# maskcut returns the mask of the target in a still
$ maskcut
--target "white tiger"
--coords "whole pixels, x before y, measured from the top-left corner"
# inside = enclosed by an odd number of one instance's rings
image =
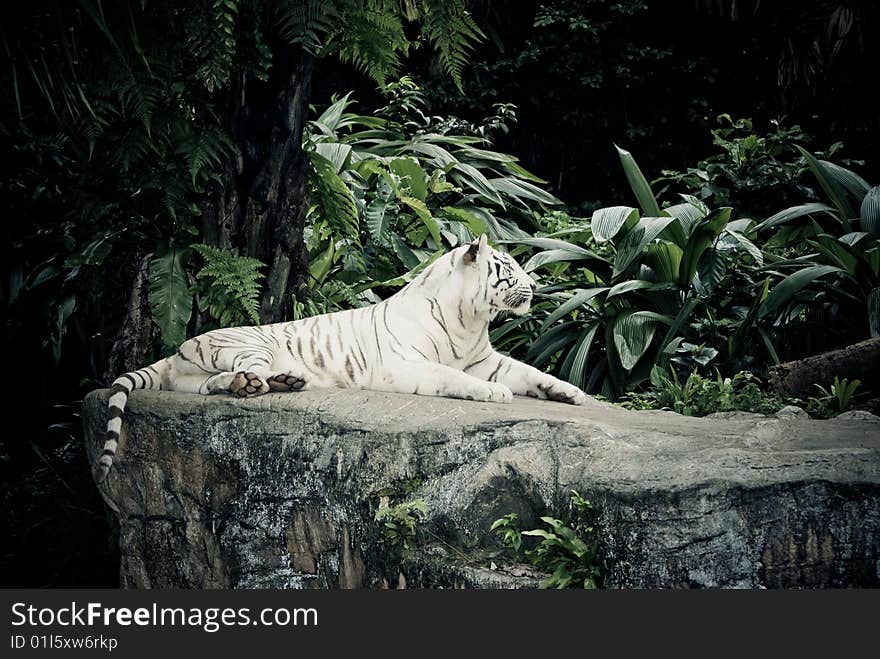
[[[134,389],[159,389],[206,394],[226,391],[243,398],[273,391],[297,391],[312,387],[342,387],[510,403],[514,394],[578,404],[587,401],[581,389],[493,350],[487,333],[490,321],[503,310],[520,316],[529,309],[536,284],[509,255],[490,248],[485,236],[452,250],[427,267],[416,279],[390,298],[372,306],[326,314],[297,321],[211,331],[182,343],[175,355],[115,379],[110,396],[106,442],[93,471],[97,482],[105,480],[116,452],[122,417],[128,395]]]

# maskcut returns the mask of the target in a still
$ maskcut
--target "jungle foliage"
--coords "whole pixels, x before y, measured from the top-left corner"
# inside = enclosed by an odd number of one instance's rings
[[[495,346],[606,397],[637,407],[667,407],[694,414],[741,409],[766,412],[780,402],[759,385],[770,364],[880,335],[880,208],[877,112],[863,99],[879,43],[868,38],[879,14],[874,4],[804,3],[529,0],[510,13],[502,3],[456,0],[216,0],[109,3],[81,0],[77,3],[35,2],[9,8],[0,31],[0,142],[4,150],[0,190],[7,213],[2,304],[12,371],[30,373],[31,387],[12,391],[12,405],[44,420],[31,436],[0,441],[0,467],[12,477],[3,493],[4,509],[31,511],[31,499],[73,501],[57,509],[91,529],[105,524],[81,457],[75,399],[120,373],[166,354],[185,338],[215,327],[290,319],[374,302],[394,293],[442,252],[482,233],[520,259],[541,283],[531,314],[492,326]],[[865,386],[841,379],[806,403],[813,414],[826,417],[858,402]],[[64,560],[55,557],[51,582],[75,585]],[[38,519],[24,535],[43,539],[52,525]],[[746,68],[755,75],[747,90],[739,79]]]

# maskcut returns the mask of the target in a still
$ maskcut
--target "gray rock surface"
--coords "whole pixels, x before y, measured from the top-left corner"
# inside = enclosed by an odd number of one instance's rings
[[[118,520],[123,587],[269,587],[316,588],[389,587],[535,587],[541,578],[523,566],[507,565],[497,554],[500,544],[489,528],[497,517],[516,511],[525,529],[539,526],[540,515],[564,516],[572,488],[593,501],[608,587],[809,587],[880,586],[880,425],[869,420],[815,421],[794,416],[696,419],[665,412],[633,412],[592,400],[582,408],[524,398],[507,405],[348,390],[317,390],[294,394],[271,394],[251,399],[144,391],[133,393],[126,409],[118,456],[101,492]],[[381,526],[374,518],[378,506],[422,498],[427,506],[427,517],[419,524],[421,545],[410,549],[402,563],[383,541]],[[90,393],[83,409],[88,451],[93,457],[103,441],[107,390]]]

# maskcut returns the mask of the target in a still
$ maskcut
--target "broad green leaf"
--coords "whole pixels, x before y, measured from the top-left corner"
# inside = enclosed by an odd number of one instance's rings
[[[750,240],[743,234],[737,231],[727,230],[726,233],[736,239],[752,258],[758,266],[763,266],[764,260],[762,251]]]
[[[577,291],[574,295],[554,310],[545,320],[541,327],[541,332],[544,331],[557,320],[565,316],[576,309],[587,303],[595,297],[608,290],[607,286],[600,288],[591,288]]]
[[[862,231],[869,232],[873,234],[880,234],[880,186],[875,186],[869,190],[862,201],[860,209],[861,227]]]
[[[706,214],[702,209],[689,202],[688,202],[664,208],[662,213],[671,217],[676,218],[677,223],[672,223],[668,230],[671,234],[671,237],[679,247],[684,248],[687,238],[690,234],[693,228]]]
[[[162,342],[167,350],[173,350],[186,340],[186,328],[191,316],[192,308],[192,295],[185,269],[185,265],[191,253],[191,249],[171,246],[151,261],[149,272],[149,300],[153,318],[160,330]]]
[[[665,282],[675,282],[678,277],[683,251],[679,246],[673,243],[663,242],[659,242],[648,245],[646,249],[645,260],[646,264],[655,272],[659,280]]]
[[[818,265],[804,268],[791,274],[778,283],[769,293],[759,308],[757,316],[762,318],[774,312],[786,304],[802,289],[817,279],[834,272],[844,272],[840,267],[825,265]]]
[[[545,206],[553,206],[562,205],[561,201],[551,194],[526,181],[516,179],[511,177],[505,178],[495,178],[487,180],[495,191],[517,199],[523,199],[537,203]],[[523,203],[524,207],[528,208],[528,205]]]
[[[531,257],[523,266],[524,271],[529,273],[545,265],[561,262],[575,262],[584,260],[584,255],[567,250],[547,250],[549,251],[540,252]]]
[[[709,209],[707,205],[700,199],[695,196],[687,194],[679,194],[679,196],[686,202],[692,205],[696,208],[701,212],[703,217],[709,214]]]
[[[607,297],[608,298],[626,293],[631,291],[649,288],[653,288],[658,285],[654,282],[638,279],[625,281],[613,286],[609,291]]]
[[[832,178],[853,197],[856,203],[860,204],[864,197],[870,189],[870,185],[860,176],[854,172],[829,161],[823,160],[817,161],[822,164],[831,178]]]
[[[333,263],[335,252],[335,246],[331,240],[326,249],[322,250],[316,257],[309,259],[309,274],[313,280],[320,283],[324,281]]]
[[[632,228],[620,244],[613,265],[613,278],[617,278],[620,274],[624,273],[637,258],[644,253],[647,246],[657,238],[673,219],[669,217],[643,217]]]
[[[441,209],[446,216],[454,220],[465,224],[476,237],[485,234],[490,235],[489,226],[485,219],[479,215],[467,209],[447,206]]]
[[[601,322],[597,320],[584,327],[579,340],[576,345],[569,350],[560,372],[561,377],[573,384],[582,388],[586,386],[586,373],[585,371],[591,345],[596,332]]]
[[[728,222],[732,209],[727,206],[713,211],[693,228],[683,252],[679,272],[678,283],[683,289],[692,285],[700,259],[707,248],[714,243]]]
[[[354,104],[354,101],[348,100],[352,92],[350,92],[334,102],[315,120],[311,123],[318,126],[322,133],[329,136],[335,135],[340,126],[339,125],[344,112],[348,106]]]
[[[639,217],[638,211],[632,207],[624,206],[614,206],[596,210],[593,214],[591,220],[591,227],[593,236],[597,242],[601,243],[611,239],[623,228],[628,221],[637,221]]]
[[[390,235],[390,242],[395,253],[404,265],[411,270],[419,266],[421,261],[417,254],[407,245],[405,241],[396,234],[392,232]]]
[[[839,173],[828,167],[823,162],[818,160],[810,153],[801,147],[796,145],[796,147],[806,160],[810,168],[823,190],[839,213],[845,228],[849,231],[849,222],[856,216],[849,202],[844,188],[839,181]]]
[[[669,346],[675,339],[681,327],[688,319],[693,311],[699,303],[699,298],[693,297],[684,304],[679,312],[674,319],[662,341],[661,348],[655,360],[655,364],[665,363],[669,360],[666,355],[666,351]],[[652,383],[653,381],[653,371],[652,373]]]
[[[439,226],[427,207],[424,202],[414,197],[403,196],[399,198],[401,202],[412,209],[424,224],[430,233],[435,243],[435,247],[439,249],[442,245]]]
[[[372,240],[379,245],[383,245],[387,244],[387,234],[393,215],[396,210],[396,205],[392,200],[384,199],[380,196],[376,196],[364,209],[364,215],[368,231]]]
[[[693,281],[694,287],[700,295],[706,296],[710,295],[718,288],[727,272],[727,268],[724,257],[716,250],[706,250],[700,259],[695,277]]]
[[[630,152],[615,145],[626,176],[630,186],[645,216],[657,217],[661,215],[660,208],[648,182],[644,176]]]
[[[833,237],[826,234],[818,235],[815,240],[809,240],[806,242],[816,249],[819,253],[825,257],[825,261],[837,266],[844,270],[851,276],[858,279],[860,265],[862,265],[862,260],[858,252],[845,243]]]
[[[579,336],[578,332],[573,331],[575,327],[579,326],[579,322],[569,322],[554,327],[542,335],[530,346],[525,358],[526,362],[537,368],[541,368],[553,355],[570,343],[574,342]]]
[[[613,336],[614,344],[622,366],[627,372],[631,370],[648,349],[656,329],[656,321],[644,312],[625,312],[615,318],[613,328]]]
[[[840,220],[835,213],[835,209],[823,203],[809,203],[785,209],[766,219],[757,226],[758,231],[771,228],[778,225],[783,224],[802,217],[817,213],[824,213],[830,216],[839,222]]]
[[[423,202],[425,201],[427,193],[427,174],[415,159],[411,158],[398,158],[391,161],[389,168],[402,179],[403,185],[409,188],[410,195]]]
[[[474,167],[465,163],[456,163],[448,173],[448,177],[454,180],[463,187],[467,187],[481,195],[490,201],[504,208],[505,206],[503,199],[498,192],[484,175],[484,174]]]
[[[450,166],[457,166],[461,164],[449,151],[437,145],[426,142],[419,138],[415,138],[411,141],[399,141],[399,146],[403,147],[402,151],[407,151],[416,153],[429,157],[434,166],[444,169]]]
[[[344,167],[352,150],[351,146],[343,143],[333,142],[323,142],[315,145],[315,151],[332,163],[335,173],[339,174]]]

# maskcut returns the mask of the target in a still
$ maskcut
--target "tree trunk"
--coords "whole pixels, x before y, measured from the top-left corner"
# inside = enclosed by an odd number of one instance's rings
[[[154,328],[148,297],[149,279],[149,266],[154,254],[150,253],[140,258],[126,307],[126,313],[108,357],[107,369],[104,375],[105,381],[110,382],[120,374],[140,368],[149,363],[153,348]]]
[[[805,399],[817,395],[818,391],[814,385],[819,384],[827,388],[832,384],[835,377],[862,380],[860,391],[872,391],[876,393],[880,387],[880,338],[873,338],[847,347],[802,359],[773,366],[770,370],[770,382],[775,391],[783,395]]]
[[[307,281],[308,263],[303,237],[308,201],[307,181],[309,168],[308,158],[302,147],[303,131],[307,118],[314,61],[312,56],[298,48],[279,43],[275,45],[272,71],[268,80],[261,81],[241,73],[227,92],[227,127],[236,142],[238,153],[227,165],[222,186],[215,190],[213,197],[203,210],[203,235],[206,242],[259,259],[269,266],[260,315],[263,323],[277,322],[289,318],[292,308],[292,295]]]

